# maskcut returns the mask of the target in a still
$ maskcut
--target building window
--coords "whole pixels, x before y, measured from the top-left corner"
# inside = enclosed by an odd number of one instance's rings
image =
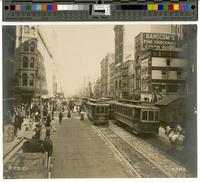
[[[29,58],[25,57],[23,59],[23,68],[28,68],[28,59]]]
[[[23,43],[23,51],[28,51],[29,49],[29,45],[27,41]]]
[[[35,27],[31,27],[31,34],[35,34]]]
[[[34,74],[30,74],[29,79],[29,86],[33,86],[34,84]]]
[[[22,84],[23,86],[27,86],[28,84],[28,75],[25,73],[23,73],[22,78]]]
[[[35,42],[31,42],[30,46],[30,50],[31,52],[35,52]]]
[[[30,29],[29,26],[25,25],[27,26],[24,26],[24,32],[25,34],[29,34],[30,33]]]
[[[34,61],[35,61],[34,57],[31,57],[30,62],[30,68],[34,68]]]
[[[162,79],[168,79],[168,71],[162,71]]]
[[[166,60],[166,65],[169,66],[170,66],[171,62],[171,60],[169,59]]]
[[[179,71],[177,71],[177,79],[179,79],[179,81],[182,77],[182,73]]]
[[[196,65],[192,64],[191,71],[193,74],[195,71],[195,66]]]

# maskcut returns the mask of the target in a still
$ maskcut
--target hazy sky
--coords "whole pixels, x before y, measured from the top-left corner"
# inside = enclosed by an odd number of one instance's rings
[[[66,94],[72,94],[80,88],[81,84],[83,84],[84,76],[92,81],[101,76],[100,75],[100,64],[101,60],[105,57],[106,53],[114,53],[114,33],[113,26],[84,26],[40,26],[40,30],[48,47],[49,47],[53,55],[56,64],[58,75],[58,81],[62,84],[63,90]]]
[[[100,76],[100,63],[107,53],[114,53],[114,25],[61,25],[59,26],[40,26],[39,28],[42,35],[47,45],[51,51],[54,58],[55,63],[57,72],[57,80],[62,84],[63,90],[65,94],[72,94],[76,91],[83,85],[84,77],[92,82]],[[129,25],[128,29],[130,33],[125,33],[126,41],[129,44],[133,44],[134,49],[134,38],[138,33],[143,32],[162,32],[169,33],[169,25],[159,26],[161,25],[156,25],[152,26],[150,25]],[[134,50],[130,52],[134,52]]]

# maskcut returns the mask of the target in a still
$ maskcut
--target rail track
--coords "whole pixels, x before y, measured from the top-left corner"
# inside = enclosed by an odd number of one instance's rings
[[[129,132],[115,124],[111,124],[109,127],[109,129],[116,133],[119,136],[130,145],[141,153],[148,159],[151,161],[157,166],[171,177],[195,177],[196,175],[185,168],[185,166],[178,161],[176,160],[170,155],[164,151],[154,143],[152,144],[151,140],[146,140],[143,138],[137,136],[132,133]]]
[[[131,145],[122,138],[119,134],[114,131],[113,131],[111,127],[97,126],[93,126],[108,140],[109,140],[119,153],[124,157],[128,164],[129,165],[130,165],[133,170],[137,175],[137,177],[149,178],[150,177],[164,178],[169,177],[174,177],[174,176],[164,170],[153,161],[149,158],[142,154],[142,151],[140,151],[133,146]]]

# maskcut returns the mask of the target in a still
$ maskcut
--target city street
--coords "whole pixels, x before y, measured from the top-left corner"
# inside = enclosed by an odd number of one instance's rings
[[[132,25],[109,24],[104,26],[100,25],[26,25],[4,26],[2,30],[3,74],[3,110],[2,114],[3,118],[2,124],[3,128],[3,175],[4,179],[67,178],[183,178],[197,176],[197,56],[197,25],[172,24],[160,25],[156,24]]]
[[[53,145],[53,156],[52,162],[53,166],[51,170],[52,172],[51,178],[92,178],[103,177],[107,178],[111,177],[113,178],[126,177],[130,177],[125,168],[120,162],[116,156],[114,152],[97,133],[93,128],[89,120],[80,121],[77,113],[75,119],[71,118],[64,118],[62,124],[57,127],[57,131],[52,135]]]

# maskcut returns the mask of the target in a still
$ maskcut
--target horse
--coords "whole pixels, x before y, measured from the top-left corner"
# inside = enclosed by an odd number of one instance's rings
[[[185,137],[185,133],[184,129],[177,125],[178,126],[173,127],[167,126],[165,130],[165,133],[167,137],[168,137],[173,149],[175,149],[181,151],[182,151],[184,147]]]
[[[43,142],[39,140],[39,137],[37,132],[31,139],[26,139],[28,140],[24,142],[22,147],[22,151],[25,153],[38,153],[42,152],[43,153],[45,152],[44,148],[42,144],[43,144]]]
[[[53,149],[53,145],[52,141],[50,137],[50,129],[47,129],[46,132],[46,136],[43,142],[43,145],[45,152],[49,153],[48,154],[48,158],[52,156]]]

